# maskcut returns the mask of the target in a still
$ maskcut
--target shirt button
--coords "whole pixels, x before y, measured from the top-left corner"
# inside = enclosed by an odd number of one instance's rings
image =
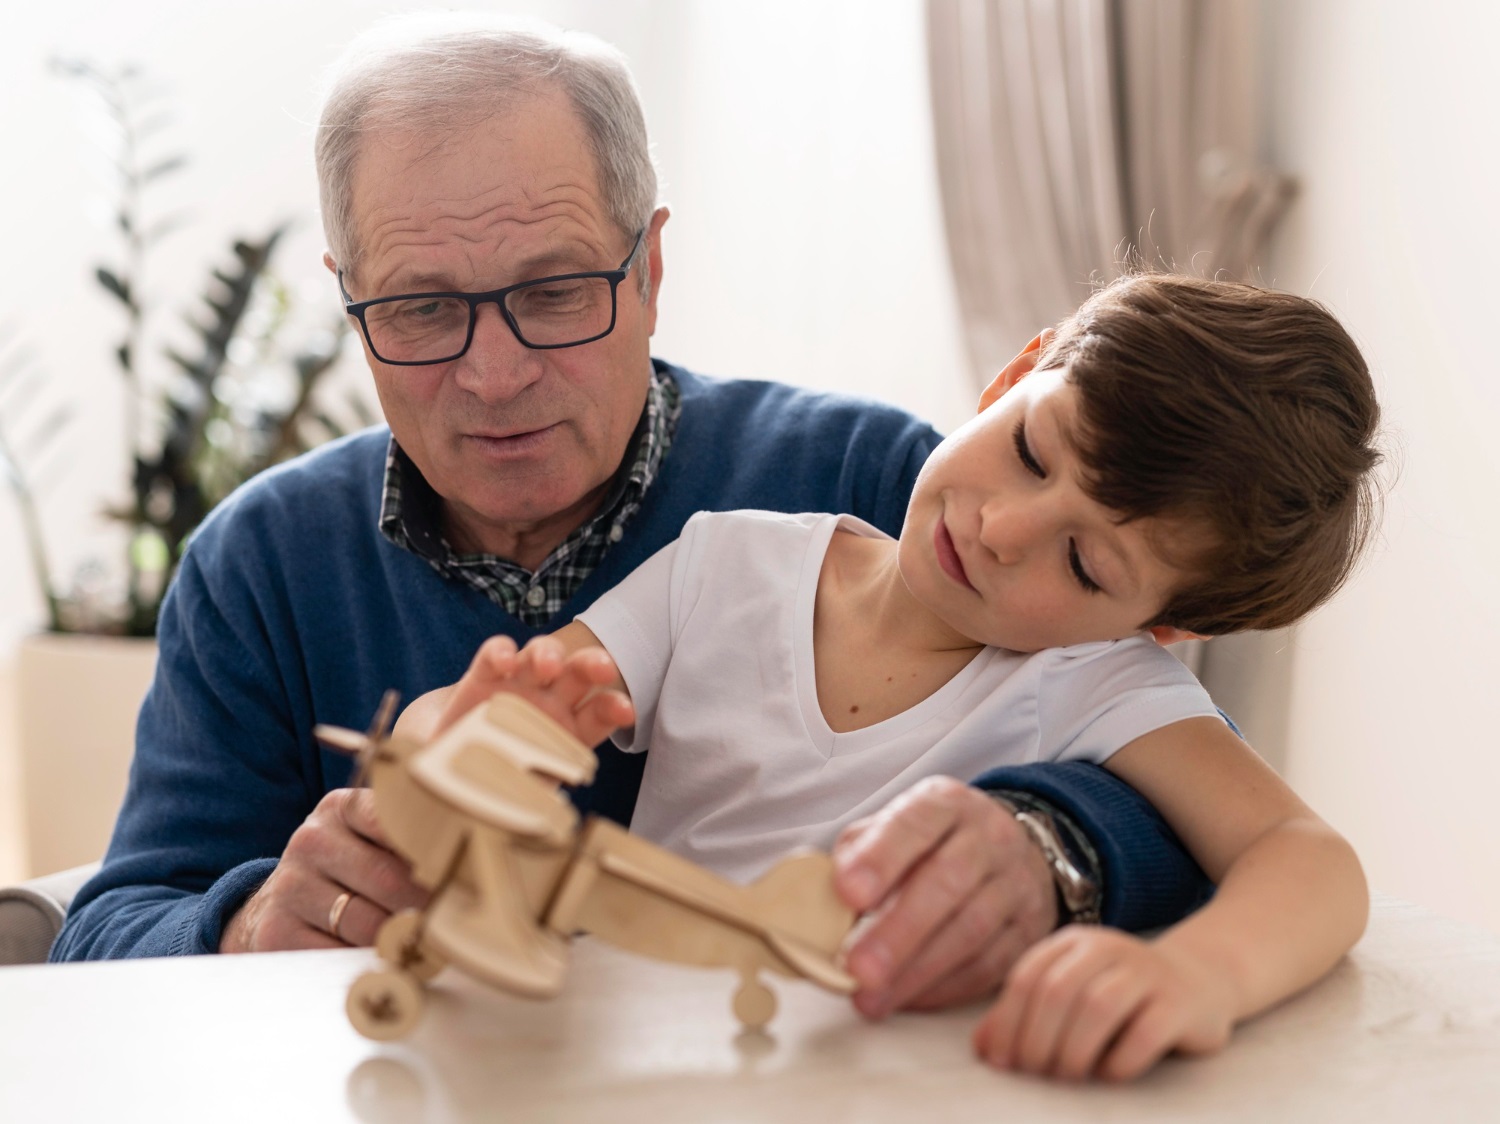
[[[525,598],[528,605],[534,607],[538,607],[542,605],[546,598],[545,590],[539,586],[532,586],[528,591]]]
[[[623,537],[623,528],[618,524],[613,524],[608,533],[608,538],[611,543],[618,543]]]

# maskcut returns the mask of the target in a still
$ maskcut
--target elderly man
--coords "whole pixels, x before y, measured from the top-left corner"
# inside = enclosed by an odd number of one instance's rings
[[[315,745],[313,724],[362,725],[391,686],[408,698],[457,679],[484,638],[502,632],[520,641],[563,624],[671,539],[695,510],[745,508],[850,512],[895,533],[918,468],[939,439],[931,429],[893,408],[766,383],[713,381],[651,358],[668,210],[659,206],[642,113],[622,58],[589,38],[483,20],[396,25],[354,45],[338,72],[320,122],[317,153],[330,268],[359,331],[389,428],[356,435],[263,475],[214,511],[189,549],[161,617],[159,672],[142,711],[128,796],[102,871],[81,893],[53,952],[57,959],[368,945],[385,917],[424,898],[385,844],[367,791],[349,789],[350,762]],[[934,777],[842,835],[835,850],[841,895],[877,918],[849,954],[865,1014],[961,1001],[994,988],[1018,953],[1061,920],[1098,916],[1112,923],[1139,926],[1171,921],[1202,896],[1202,878],[1139,796],[1091,765],[998,770],[972,785]],[[579,807],[629,822],[640,766],[606,745],[596,785],[573,795]]]

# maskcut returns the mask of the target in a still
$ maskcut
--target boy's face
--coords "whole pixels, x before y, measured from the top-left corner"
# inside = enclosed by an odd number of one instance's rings
[[[1081,460],[1071,440],[1076,430],[1077,392],[1060,368],[1030,373],[1029,363],[1017,374],[1009,367],[983,399],[980,414],[945,440],[927,461],[916,483],[899,544],[899,569],[912,594],[959,633],[979,642],[1022,652],[1130,636],[1156,617],[1187,574],[1161,559],[1154,544],[1183,545],[1181,527],[1147,519],[1120,524],[1114,512],[1089,497],[1080,484]]]

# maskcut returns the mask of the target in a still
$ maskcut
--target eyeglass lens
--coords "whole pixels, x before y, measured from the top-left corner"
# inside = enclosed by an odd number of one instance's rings
[[[531,346],[556,347],[585,342],[609,332],[614,314],[614,287],[607,278],[590,277],[561,280],[547,280],[515,289],[504,297],[506,308],[523,342]],[[478,310],[466,300],[454,297],[416,297],[377,302],[365,310],[365,322],[373,350],[384,360],[396,362],[428,362],[452,357],[463,351],[469,335],[471,319]]]

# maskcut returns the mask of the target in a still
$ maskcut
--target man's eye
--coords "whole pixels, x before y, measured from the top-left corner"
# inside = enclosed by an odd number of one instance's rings
[[[1024,421],[1017,425],[1014,434],[1014,442],[1018,457],[1025,468],[1036,477],[1045,478],[1046,472],[1032,454],[1026,441]]]
[[[1102,588],[1091,579],[1083,567],[1080,555],[1077,549],[1076,540],[1070,538],[1068,545],[1068,558],[1070,567],[1077,581],[1086,592],[1093,593],[1102,592]]]

